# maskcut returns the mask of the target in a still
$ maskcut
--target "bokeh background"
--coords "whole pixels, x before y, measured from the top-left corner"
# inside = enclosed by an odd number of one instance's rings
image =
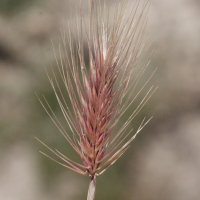
[[[200,53],[200,0],[152,0],[148,16],[149,20],[146,33],[153,42],[150,48],[155,50],[151,57],[151,63],[146,75],[150,74],[156,67],[158,69],[150,84],[158,85],[159,89],[144,108],[137,119],[132,123],[139,124],[139,119],[143,116],[155,116],[152,120],[143,130],[133,143],[130,149],[110,169],[97,179],[97,188],[96,199],[137,200],[199,200],[200,194]],[[48,117],[36,97],[35,92],[40,96],[45,95],[56,113],[62,119],[59,107],[56,101],[45,72],[44,65],[47,69],[55,66],[55,59],[52,48],[51,39],[56,43],[60,38],[60,28],[66,25],[75,5],[79,5],[79,0],[74,0],[70,9],[69,0],[17,0],[0,0],[0,199],[9,200],[69,200],[86,199],[89,181],[87,177],[83,177],[53,162],[39,153],[40,150],[48,152],[40,143],[35,140],[35,136],[38,137],[51,147],[60,149],[64,153],[73,157],[77,157]],[[83,11],[87,14],[87,1],[83,1]],[[112,8],[118,1],[110,0]]]

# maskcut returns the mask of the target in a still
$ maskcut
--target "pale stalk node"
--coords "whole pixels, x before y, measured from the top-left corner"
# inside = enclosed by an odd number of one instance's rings
[[[96,184],[96,175],[94,178],[90,180],[90,182],[88,192],[87,200],[94,200],[95,198]]]

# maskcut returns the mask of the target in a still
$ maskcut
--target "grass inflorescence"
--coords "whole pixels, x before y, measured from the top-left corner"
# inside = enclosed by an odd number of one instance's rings
[[[143,67],[133,79],[134,71],[144,53],[146,46],[144,39],[144,35],[147,22],[147,14],[149,7],[149,1],[147,1],[141,6],[140,1],[136,1],[128,14],[126,9],[130,6],[127,1],[123,1],[117,5],[112,15],[107,5],[107,1],[102,1],[89,0],[90,11],[88,24],[83,14],[80,6],[80,16],[76,23],[75,27],[69,23],[67,33],[61,29],[62,41],[62,45],[59,45],[60,56],[56,58],[57,66],[59,74],[59,79],[55,74],[53,69],[53,78],[47,73],[50,82],[63,115],[71,133],[67,132],[56,116],[45,97],[43,101],[39,99],[42,105],[52,120],[65,138],[81,158],[82,163],[78,163],[70,159],[57,150],[53,150],[38,139],[45,146],[58,157],[62,161],[58,161],[44,153],[43,154],[63,166],[85,176],[90,177],[90,184],[88,192],[88,200],[93,200],[95,196],[96,177],[104,173],[128,149],[130,144],[136,136],[149,121],[144,119],[131,137],[133,130],[127,130],[130,124],[152,95],[156,89],[152,86],[132,113],[124,124],[116,132],[115,128],[120,119],[130,107],[149,81],[152,75],[146,81],[140,90],[135,94],[135,89],[147,66]],[[89,61],[89,65],[85,60],[84,36],[83,32],[85,32]],[[65,87],[65,91],[61,88],[59,80],[61,79]],[[67,94],[71,103],[67,103],[65,96]]]

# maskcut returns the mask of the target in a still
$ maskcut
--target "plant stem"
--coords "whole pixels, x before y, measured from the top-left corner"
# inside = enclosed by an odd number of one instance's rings
[[[90,181],[88,192],[87,200],[94,200],[95,199],[95,195],[96,183],[96,176],[94,176]]]

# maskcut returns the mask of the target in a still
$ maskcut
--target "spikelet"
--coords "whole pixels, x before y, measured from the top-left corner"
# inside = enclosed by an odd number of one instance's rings
[[[45,146],[64,162],[62,163],[57,161],[45,154],[48,157],[63,166],[85,176],[89,176],[91,181],[88,193],[88,200],[94,199],[96,180],[96,176],[100,175],[104,172],[129,148],[129,145],[136,136],[149,121],[144,119],[136,132],[127,141],[127,136],[133,131],[127,132],[125,131],[135,117],[151,96],[155,90],[152,86],[138,106],[129,117],[125,124],[116,132],[113,131],[117,123],[149,81],[150,77],[132,100],[132,98],[135,87],[144,72],[146,67],[141,70],[135,79],[132,79],[134,69],[143,54],[143,38],[147,20],[146,16],[149,8],[149,1],[145,2],[139,10],[140,1],[136,1],[128,16],[127,11],[128,2],[124,1],[115,7],[112,24],[110,22],[110,13],[106,1],[101,2],[92,0],[89,2],[90,8],[89,30],[87,30],[87,25],[80,9],[81,14],[79,24],[79,32],[77,40],[71,25],[69,25],[69,33],[66,38],[66,32],[61,31],[64,45],[63,49],[60,45],[60,62],[56,59],[60,76],[66,88],[69,98],[71,102],[72,110],[70,110],[67,104],[55,73],[53,79],[48,75],[50,82],[64,117],[70,129],[72,134],[68,134],[55,115],[44,96],[45,105],[40,99],[40,101],[47,113],[68,142],[79,155],[82,160],[82,165],[71,160],[56,150],[54,151],[39,140]],[[85,27],[89,54],[89,71],[86,65],[84,57],[83,34],[83,27]],[[70,49],[70,55],[67,53],[65,41],[67,39]],[[129,18],[124,18],[126,14]]]

